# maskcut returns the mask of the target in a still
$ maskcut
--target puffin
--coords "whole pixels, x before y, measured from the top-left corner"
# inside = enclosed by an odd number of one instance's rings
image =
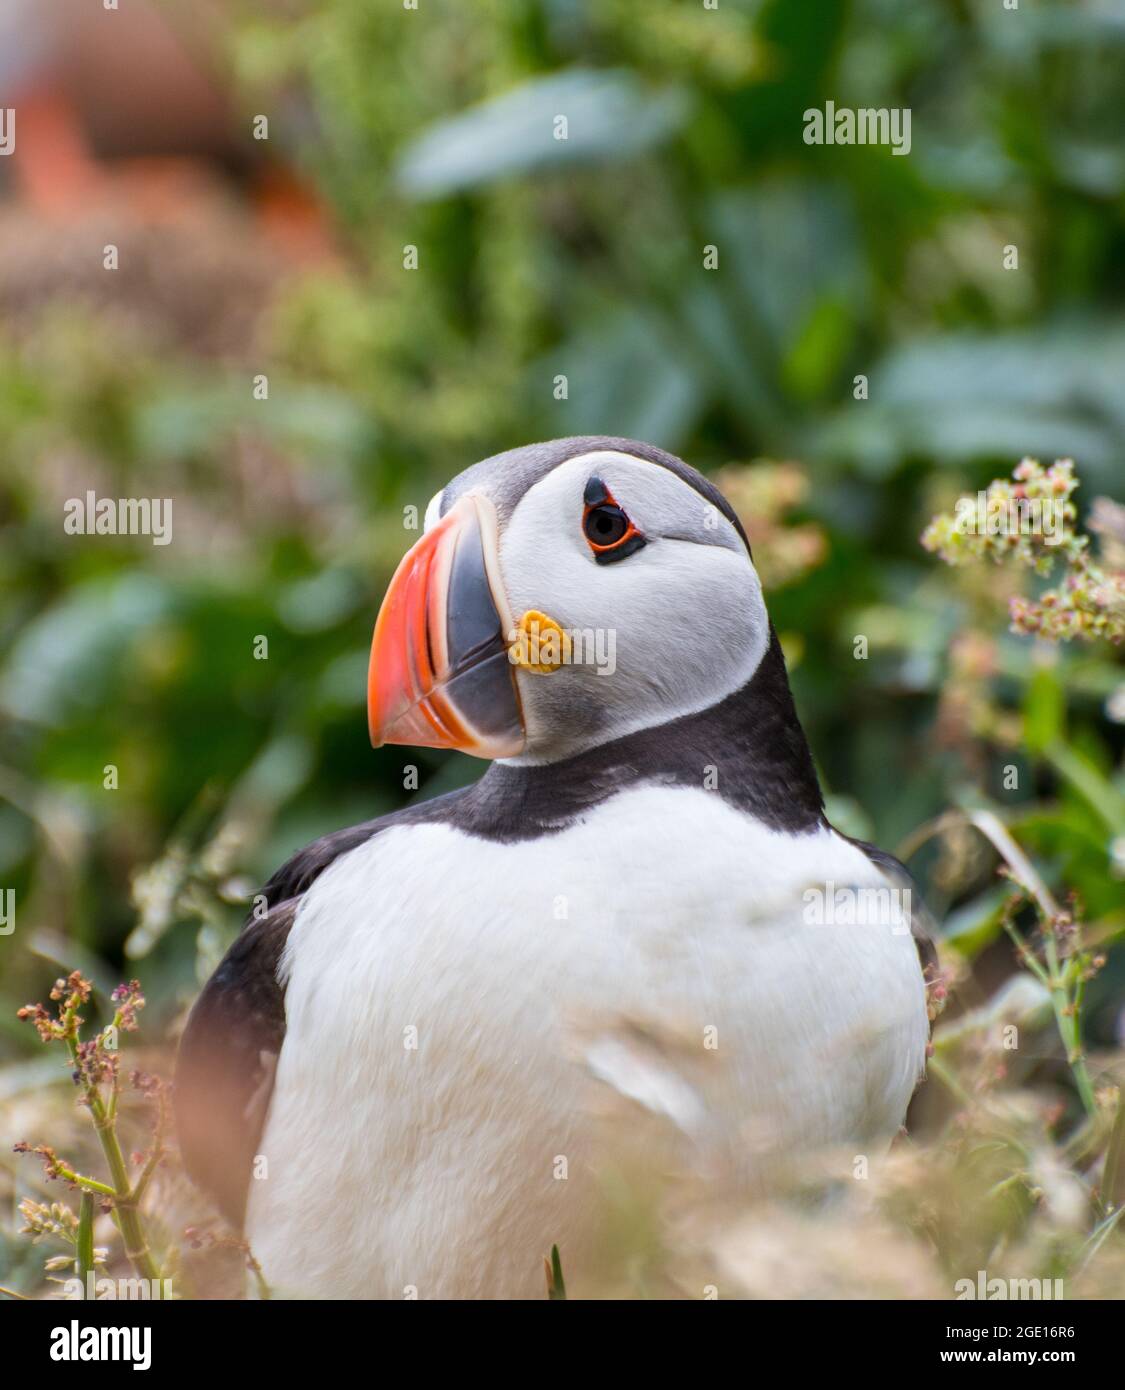
[[[667,1131],[679,1161],[722,1184],[758,1192],[818,1154],[851,1177],[854,1158],[888,1148],[924,1071],[929,1035],[925,970],[933,949],[906,870],[889,855],[831,827],[742,522],[715,484],[675,455],[641,441],[600,436],[566,438],[509,450],[469,466],[429,502],[421,535],[396,569],[375,622],[367,687],[370,742],[459,750],[490,762],[478,782],[317,839],[277,871],[192,1009],[180,1042],[174,1100],[184,1166],[244,1237],[274,1293],[329,1299],[519,1299],[544,1297],[543,1256],[556,1245],[570,1292],[593,1286],[605,1240],[605,1186],[630,1115]],[[653,1181],[671,1159],[652,1146]]]

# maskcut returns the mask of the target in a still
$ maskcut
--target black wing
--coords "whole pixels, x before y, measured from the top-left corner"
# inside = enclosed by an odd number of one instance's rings
[[[192,1009],[180,1044],[175,1083],[175,1113],[182,1155],[188,1175],[215,1197],[221,1210],[233,1226],[241,1229],[252,1167],[272,1093],[274,1071],[285,1033],[284,993],[276,972],[299,900],[290,899],[271,909],[263,919],[250,921],[228,951]]]

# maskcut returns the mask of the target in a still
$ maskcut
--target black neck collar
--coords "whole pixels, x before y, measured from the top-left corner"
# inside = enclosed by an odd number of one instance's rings
[[[329,834],[305,847],[277,871],[263,890],[271,907],[303,893],[336,858],[392,827],[441,823],[489,840],[514,843],[559,831],[622,790],[651,784],[714,789],[712,793],[773,829],[792,834],[809,833],[825,823],[822,798],[807,743],[795,712],[778,638],[771,630],[770,645],[752,679],[713,707],[616,740],[566,760],[543,766],[492,765],[478,783]]]
[[[559,830],[624,788],[649,784],[711,788],[730,803],[776,830],[799,834],[823,824],[823,801],[808,746],[794,707],[778,638],[771,628],[771,642],[751,681],[713,707],[618,739],[559,762],[541,765],[492,765],[478,783],[449,799],[448,818],[470,833],[505,841],[530,838]]]

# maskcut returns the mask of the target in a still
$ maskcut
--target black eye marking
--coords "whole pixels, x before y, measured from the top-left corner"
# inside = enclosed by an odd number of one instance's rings
[[[592,475],[587,482],[584,493],[584,503],[589,507],[593,507],[611,500],[609,492],[603,480],[595,475]]]
[[[633,524],[622,508],[618,505],[604,482],[595,475],[588,480],[584,493],[583,531],[595,559],[600,564],[614,563],[634,553],[646,544],[644,536]]]

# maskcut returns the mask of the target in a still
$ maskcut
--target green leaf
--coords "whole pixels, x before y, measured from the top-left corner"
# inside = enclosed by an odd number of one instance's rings
[[[129,669],[129,657],[136,645],[173,609],[173,599],[166,585],[153,575],[126,573],[111,580],[97,579],[74,587],[25,627],[11,650],[0,684],[0,707],[15,717],[46,725],[58,724],[108,699]]]
[[[561,1260],[558,1246],[554,1244],[551,1249],[550,1262],[545,1261],[547,1278],[549,1300],[566,1300],[567,1296],[561,1265]]]
[[[548,359],[541,360],[527,376],[527,388],[542,396],[542,383],[558,372],[568,377],[568,400],[551,402],[551,424],[564,434],[607,433],[642,439],[658,439],[674,449],[696,420],[705,401],[708,387],[702,371],[674,340],[674,335],[653,315],[624,312],[561,347]]]
[[[858,412],[850,400],[829,422],[811,429],[806,446],[847,458],[873,477],[889,473],[904,456],[932,457],[947,462],[969,462],[984,456],[1017,459],[1027,454],[1051,459],[1069,457],[1080,460],[1085,488],[1111,488],[1125,442],[1125,400],[1120,385],[1125,369],[1125,329],[1096,319],[1019,332],[934,334],[893,349],[870,369],[870,398]]]
[[[1028,682],[1024,703],[1024,737],[1029,752],[1039,755],[1044,754],[1049,745],[1062,738],[1065,709],[1065,697],[1063,687],[1056,669],[1043,666],[1036,669]]]
[[[953,945],[963,956],[972,959],[1000,935],[1003,903],[1011,891],[1007,884],[993,886],[947,915],[941,933],[942,939]]]
[[[846,306],[834,297],[826,296],[819,301],[800,327],[794,342],[782,362],[782,378],[789,391],[802,400],[814,400],[828,389],[840,366],[848,347],[852,329],[852,322]]]
[[[627,71],[574,68],[529,82],[458,115],[432,126],[406,148],[398,162],[396,176],[399,187],[413,198],[435,198],[509,177],[588,163],[628,159],[665,140],[681,126],[687,111],[687,98],[680,89],[668,87],[651,91]],[[560,117],[566,117],[566,138],[558,138]]]
[[[1111,833],[1116,836],[1125,834],[1125,799],[1086,755],[1060,740],[1056,740],[1043,753],[1055,770],[1097,813]]]

